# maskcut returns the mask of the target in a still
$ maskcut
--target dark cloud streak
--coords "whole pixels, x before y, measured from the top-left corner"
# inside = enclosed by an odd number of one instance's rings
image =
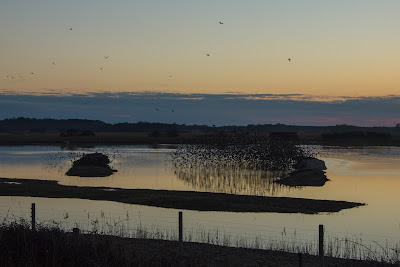
[[[349,124],[361,126],[392,126],[400,121],[400,96],[396,95],[381,97],[332,97],[295,94],[195,94],[159,93],[146,92],[138,93],[123,92],[117,93],[106,92],[102,93],[75,93],[61,94],[51,91],[44,94],[14,93],[3,89],[0,93],[0,119],[15,117],[48,118],[63,119],[71,118],[96,119],[111,123],[122,122],[135,122],[142,121],[155,122],[218,125],[238,125],[276,123],[282,123],[296,125],[322,125]]]

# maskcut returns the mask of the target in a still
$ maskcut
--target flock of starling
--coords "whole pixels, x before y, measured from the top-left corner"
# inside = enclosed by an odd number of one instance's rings
[[[24,79],[25,77],[19,74],[15,75],[11,75],[7,74],[6,77],[13,80],[14,79],[18,77],[16,77],[17,75],[20,79]],[[220,21],[217,23],[220,25],[224,25],[224,22]],[[51,61],[51,64],[54,66],[58,65],[53,61]],[[34,72],[30,72],[29,75],[35,75],[35,73]],[[71,32],[73,29],[72,27],[68,27],[68,28]],[[210,57],[210,53],[206,53],[206,56],[209,57]],[[109,57],[110,56],[105,56],[103,57],[107,60]],[[288,62],[291,62],[291,58],[288,58]],[[100,67],[100,71],[103,71],[103,67]],[[171,78],[174,76],[172,75],[167,76],[170,78]]]
[[[281,139],[274,139],[263,133],[235,132],[220,132],[220,133],[208,135],[199,140],[196,145],[182,145],[175,151],[172,158],[175,167],[179,169],[203,168],[232,169],[274,171],[284,171],[290,169],[296,162],[299,158],[303,158],[306,152],[302,148],[291,142]]]
[[[17,75],[20,79],[24,79],[26,77],[19,74],[15,75],[11,75],[7,74],[6,77],[12,80],[18,77],[16,77]],[[54,66],[58,65],[55,63],[57,62],[52,61],[51,60],[51,64]],[[224,22],[220,21],[217,23],[220,25],[224,25]],[[34,72],[30,72],[29,74],[30,76],[34,76],[35,74]],[[109,56],[103,56],[105,60],[108,60],[109,58]],[[72,27],[68,27],[68,28],[71,32],[73,29]],[[99,67],[100,71],[103,71],[103,67]],[[175,75],[169,75],[168,78],[171,78]],[[210,53],[207,53],[206,56],[209,57],[210,57]],[[155,108],[156,111],[160,111],[160,109],[159,108]],[[288,62],[291,62],[291,58],[288,58]],[[171,109],[171,112],[175,112],[175,110]]]
[[[12,80],[18,77],[15,76],[17,76],[21,79],[23,79],[27,76],[23,76],[17,73],[17,75],[12,75],[8,74],[7,73],[6,78],[8,78]],[[51,64],[52,66],[56,66],[57,65],[55,61],[51,61]],[[30,72],[29,75],[34,76],[35,74],[34,72]],[[68,27],[68,28],[71,32],[73,29],[72,27]],[[104,56],[105,60],[106,60],[110,57],[108,56]],[[103,69],[103,67],[100,67],[100,71],[104,70]]]

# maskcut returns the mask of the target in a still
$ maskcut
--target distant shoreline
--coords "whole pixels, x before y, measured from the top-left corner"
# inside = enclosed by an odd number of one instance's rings
[[[54,145],[67,147],[70,146],[79,146],[83,147],[101,145],[143,145],[172,144],[183,144],[195,142],[196,138],[202,134],[200,133],[182,133],[177,136],[162,135],[155,137],[150,136],[146,133],[118,132],[100,132],[93,136],[71,136],[67,137],[61,136],[59,132],[34,133],[26,132],[0,132],[0,146],[17,145]]]
[[[61,136],[59,132],[49,132],[41,133],[22,131],[4,131],[0,133],[0,146],[31,145],[53,145],[66,147],[70,146],[83,147],[91,147],[101,145],[147,145],[170,144],[189,144],[196,143],[199,136],[210,133],[200,132],[183,132],[173,136],[166,134],[161,134],[154,136],[147,132],[96,132],[94,136]],[[361,137],[327,135],[312,133],[299,133],[297,142],[301,144],[329,145],[338,146],[400,146],[400,134],[393,134],[389,137]]]
[[[132,204],[144,205],[165,208],[169,208],[189,210],[208,211],[249,212],[303,213],[304,214],[315,214],[323,212],[337,212],[343,209],[347,209],[365,205],[366,204],[353,202],[326,200],[304,199],[300,198],[253,196],[227,194],[217,193],[164,190],[136,189],[121,189],[115,188],[93,187],[63,186],[57,183],[57,181],[0,178],[0,196],[23,196],[53,198],[70,198],[111,201]]]

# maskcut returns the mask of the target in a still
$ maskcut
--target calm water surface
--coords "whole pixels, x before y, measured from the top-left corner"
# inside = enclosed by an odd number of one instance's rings
[[[325,161],[327,168],[326,174],[329,180],[323,187],[313,187],[291,188],[272,184],[273,175],[264,173],[229,170],[222,174],[214,170],[194,170],[188,171],[176,169],[171,161],[171,154],[175,148],[166,146],[155,148],[144,146],[101,147],[70,150],[54,146],[22,146],[20,147],[0,147],[0,177],[51,180],[55,180],[64,185],[97,186],[120,188],[139,188],[222,192],[239,194],[281,196],[363,202],[366,206],[330,214],[307,215],[295,214],[211,212],[184,211],[185,227],[192,230],[192,237],[200,234],[204,240],[204,231],[219,231],[231,236],[258,236],[280,238],[288,238],[314,242],[319,224],[324,224],[328,233],[341,239],[349,236],[363,239],[363,242],[376,241],[383,243],[400,243],[400,211],[398,207],[400,200],[400,147],[368,147],[360,148],[346,147],[314,147],[319,153],[319,158]],[[71,199],[55,199],[20,197],[0,197],[0,211],[2,215],[15,216],[29,213],[30,202],[36,202],[38,207],[38,216],[64,222],[72,227],[76,224],[85,224],[87,229],[93,228],[93,219],[98,217],[102,227],[122,221],[139,223],[148,227],[176,230],[177,210],[124,204],[105,201],[95,201]],[[80,154],[94,151],[107,153],[112,159],[111,166],[119,171],[109,177],[95,178],[68,177],[64,174],[70,167],[73,160],[78,158]]]

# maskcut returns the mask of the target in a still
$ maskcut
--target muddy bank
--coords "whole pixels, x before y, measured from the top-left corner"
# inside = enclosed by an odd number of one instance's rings
[[[24,196],[54,198],[74,198],[94,200],[102,200],[167,208],[183,209],[188,210],[211,211],[250,212],[304,213],[307,214],[313,214],[321,212],[337,212],[341,210],[366,205],[362,203],[358,203],[342,201],[321,200],[279,197],[248,196],[216,193],[181,191],[153,190],[145,189],[115,189],[100,187],[86,187],[68,186],[60,185],[55,181],[32,180],[26,179],[14,179],[0,178],[0,195],[5,196]]]

